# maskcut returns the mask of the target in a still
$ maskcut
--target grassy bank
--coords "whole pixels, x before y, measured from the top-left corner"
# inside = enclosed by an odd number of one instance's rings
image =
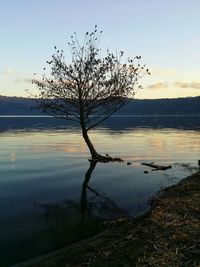
[[[45,267],[84,266],[163,266],[200,266],[200,172],[187,178],[176,185],[166,189],[157,197],[152,200],[150,211],[137,219],[121,220],[109,223],[107,230],[100,234],[92,238],[77,243],[54,253],[37,258],[25,263],[17,265],[19,267]]]

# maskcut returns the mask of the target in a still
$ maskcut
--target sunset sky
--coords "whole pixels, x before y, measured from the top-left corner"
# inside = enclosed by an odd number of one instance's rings
[[[100,47],[104,50],[108,48],[112,51],[123,50],[126,57],[142,56],[142,63],[146,64],[151,72],[151,76],[146,76],[142,82],[144,89],[137,93],[136,98],[152,98],[196,96],[200,95],[200,0],[169,0],[165,1],[157,0],[72,0],[0,0],[0,95],[13,96],[27,96],[25,90],[34,88],[31,82],[34,73],[43,74],[43,67],[47,67],[45,61],[49,60],[54,52],[54,45],[65,51],[66,57],[70,62],[70,54],[67,43],[75,30],[81,43],[85,32],[93,30],[96,23],[99,29],[103,31]]]

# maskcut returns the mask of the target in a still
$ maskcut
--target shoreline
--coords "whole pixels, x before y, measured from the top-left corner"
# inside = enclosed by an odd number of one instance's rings
[[[199,266],[200,262],[200,171],[183,179],[175,185],[169,187],[162,190],[160,194],[155,196],[151,202],[150,208],[142,214],[135,218],[117,220],[109,223],[108,228],[99,234],[84,240],[78,242],[54,252],[31,259],[25,262],[13,265],[13,267],[29,267],[84,266],[122,266]]]

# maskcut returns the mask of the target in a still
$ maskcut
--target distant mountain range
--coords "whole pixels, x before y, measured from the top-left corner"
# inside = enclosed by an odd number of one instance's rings
[[[200,114],[200,96],[198,97],[177,98],[171,99],[145,99],[141,100],[137,99],[132,99],[114,115],[191,115],[195,115]],[[36,101],[26,98],[16,97],[10,97],[0,96],[0,115],[44,115],[37,107]]]

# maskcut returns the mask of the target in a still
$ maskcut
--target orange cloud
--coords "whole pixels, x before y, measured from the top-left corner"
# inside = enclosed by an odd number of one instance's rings
[[[180,88],[189,88],[196,89],[200,89],[200,82],[177,82],[173,83],[176,84],[174,85]]]
[[[148,86],[149,89],[155,90],[159,90],[166,89],[168,86],[169,85],[165,82],[157,82],[159,83],[155,83]]]

